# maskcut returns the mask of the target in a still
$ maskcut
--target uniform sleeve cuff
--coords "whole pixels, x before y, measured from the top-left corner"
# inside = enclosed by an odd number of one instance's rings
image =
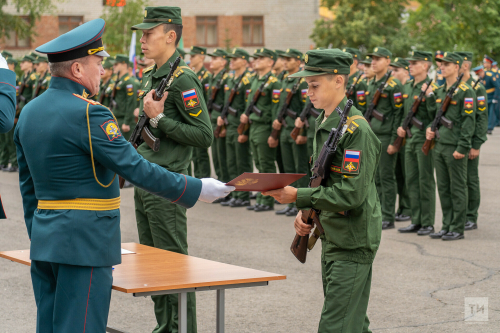
[[[158,125],[158,129],[167,134],[171,131],[173,126],[174,126],[172,119],[167,119],[167,117],[163,117],[159,120]]]
[[[298,209],[308,209],[312,208],[311,200],[311,196],[314,189],[310,188],[300,188],[298,189],[297,190],[297,196],[296,205]]]
[[[470,149],[462,146],[457,146],[456,151],[461,154],[465,154],[464,155],[468,153],[469,150]]]
[[[201,180],[199,179],[184,175],[186,182],[185,188],[183,192],[178,199],[171,202],[177,204],[185,208],[190,208],[194,206],[198,200],[201,192],[202,184]]]
[[[477,142],[472,142],[472,148],[478,150],[479,150],[483,142],[481,142],[475,141]]]

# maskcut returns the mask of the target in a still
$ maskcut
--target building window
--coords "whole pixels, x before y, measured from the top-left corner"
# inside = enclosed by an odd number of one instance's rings
[[[5,37],[5,44],[6,48],[12,48],[27,49],[31,48],[31,42],[30,37],[22,38],[22,39],[14,32],[10,32],[10,36],[9,38]],[[27,17],[22,17],[25,21],[29,22],[29,18]]]
[[[83,24],[83,16],[60,16],[58,17],[59,27],[59,34],[61,35]]]
[[[217,35],[217,17],[196,17],[196,34],[197,44],[203,46],[218,46]]]
[[[243,46],[264,46],[264,38],[263,19],[262,15],[257,17],[243,17]]]

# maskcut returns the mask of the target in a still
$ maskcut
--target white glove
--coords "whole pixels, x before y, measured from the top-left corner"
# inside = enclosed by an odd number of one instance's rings
[[[8,69],[8,65],[7,62],[4,57],[0,54],[0,68]]]
[[[201,178],[202,183],[202,187],[200,195],[198,199],[199,200],[204,202],[211,203],[217,199],[222,197],[226,197],[229,193],[235,190],[235,186],[226,186],[224,183],[212,178]]]

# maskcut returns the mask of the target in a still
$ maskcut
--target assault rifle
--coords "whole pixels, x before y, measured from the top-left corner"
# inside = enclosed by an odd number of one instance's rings
[[[392,71],[388,71],[384,77],[383,81],[381,83],[374,94],[374,95],[368,108],[364,115],[365,119],[370,123],[373,117],[380,121],[384,121],[384,115],[375,109],[377,106],[382,93],[384,88],[392,73]]]
[[[243,73],[237,80],[237,81],[231,90],[220,116],[226,125],[228,124],[227,118],[228,112],[236,116],[237,114],[237,110],[234,110],[236,109],[230,107],[230,106],[233,101],[238,89],[239,89],[240,83],[245,73]],[[222,126],[217,125],[216,130],[215,128],[214,134],[215,138],[219,138],[221,136]],[[222,133],[222,137],[224,137],[226,133]],[[230,109],[232,109],[231,112],[230,111]]]
[[[440,138],[438,129],[439,123],[449,129],[453,129],[453,122],[448,119],[444,117],[444,114],[448,108],[454,94],[458,87],[461,82],[462,78],[464,74],[463,73],[459,75],[457,80],[448,91],[446,95],[436,116],[431,125],[431,131],[435,132],[436,138]],[[434,139],[428,140],[427,139],[422,147],[422,152],[426,155],[428,155],[430,149]]]
[[[418,97],[414,102],[412,106],[411,110],[406,116],[401,127],[406,131],[406,134],[410,139],[412,136],[410,128],[412,124],[419,129],[422,130],[424,129],[423,124],[420,120],[418,120],[415,116],[427,90],[431,85],[433,79],[431,79],[426,83],[428,88],[424,91],[421,91]],[[404,137],[398,136],[392,145],[399,151],[403,142]]]
[[[151,132],[148,127],[150,119],[144,112],[140,116],[138,122],[135,127],[128,141],[137,149],[144,141],[154,152],[158,152],[160,147],[160,139],[155,137]],[[153,94],[153,99],[157,101],[161,100],[166,90],[170,87],[171,79],[181,60],[180,56],[173,62],[175,63],[170,63],[170,71],[167,77],[163,78],[158,86],[155,90],[155,94]],[[125,181],[121,176],[120,179],[120,188],[123,188]]]
[[[353,104],[352,100],[348,100],[341,114],[338,126],[332,129],[327,140],[324,144],[322,149],[312,171],[313,173],[309,183],[309,188],[313,188],[325,185],[329,175],[332,161],[343,133],[343,128],[347,121],[347,118]],[[301,219],[306,224],[316,226],[311,239],[309,234],[305,236],[296,235],[293,241],[290,250],[301,263],[305,263],[308,249],[311,250],[317,240],[324,232],[324,230],[320,222],[319,216],[321,212],[320,210],[313,208],[309,210],[303,210]],[[347,215],[349,212],[341,212],[341,214]]]
[[[319,116],[320,112],[314,108],[312,102],[309,101],[304,108],[302,112],[299,117],[300,120],[304,123],[307,128],[310,126],[307,118],[310,116],[314,116],[312,117],[317,118]],[[294,140],[296,140],[301,130],[302,129],[298,127],[294,127],[294,128],[290,134],[291,138]]]
[[[220,90],[224,77],[226,70],[227,69],[223,69],[220,73],[220,78],[217,82],[215,86],[215,87],[212,88],[211,95],[208,101],[207,106],[208,113],[211,114],[212,110],[214,110],[220,112],[223,106],[215,104],[214,101],[219,90]]]
[[[296,93],[299,87],[300,83],[300,78],[298,78],[295,83],[291,90],[287,94],[285,102],[281,108],[278,114],[277,119],[282,125],[282,126],[286,127],[285,117],[288,115],[292,118],[295,119],[297,116],[296,112],[295,112],[289,108],[293,95]],[[271,133],[271,137],[276,140],[279,138],[281,130],[277,130],[273,128],[272,132]]]
[[[354,79],[351,85],[347,91],[346,92],[346,96],[347,98],[351,98],[351,97],[354,92],[355,87],[363,73],[361,71]]]
[[[262,111],[256,107],[256,104],[261,95],[262,92],[272,72],[270,72],[263,78],[263,82],[254,94],[252,99],[250,103],[244,113],[246,116],[250,116],[251,113],[255,113],[256,115],[260,117],[262,115]],[[246,124],[240,123],[237,129],[239,135],[241,135],[248,129],[249,125],[248,123]]]

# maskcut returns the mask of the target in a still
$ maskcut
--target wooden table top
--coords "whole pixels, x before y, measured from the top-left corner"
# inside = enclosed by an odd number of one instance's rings
[[[226,264],[176,253],[147,246],[135,243],[123,243],[121,248],[135,252],[135,254],[122,255],[122,264],[115,266],[113,273],[113,289],[126,293],[133,293],[215,286],[261,282],[286,279],[287,276]],[[0,252],[0,257],[29,266],[31,264],[29,250]]]

